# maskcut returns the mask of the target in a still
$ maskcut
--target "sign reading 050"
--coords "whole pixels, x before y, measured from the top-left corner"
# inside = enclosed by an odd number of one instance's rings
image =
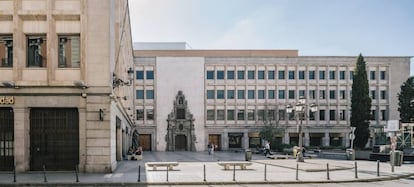
[[[14,104],[14,96],[0,96],[0,105],[10,105]]]

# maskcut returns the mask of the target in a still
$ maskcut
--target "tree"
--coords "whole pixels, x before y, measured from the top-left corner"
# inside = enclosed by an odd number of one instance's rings
[[[404,82],[401,86],[401,91],[398,95],[399,105],[398,111],[400,112],[400,121],[404,123],[414,122],[414,77],[409,77],[406,82]]]
[[[351,126],[356,127],[354,144],[356,148],[364,148],[369,138],[369,128],[371,112],[371,99],[369,96],[369,86],[367,76],[366,67],[366,63],[361,53],[357,59],[356,68],[354,72],[352,88],[351,107]]]
[[[275,114],[269,115],[269,114],[267,109],[266,114],[267,114],[263,120],[264,125],[259,134],[261,138],[267,141],[269,141],[273,148],[279,144],[281,143],[277,141],[277,137],[279,137],[283,135],[284,133],[284,129],[279,127],[279,120],[272,120],[275,118]]]

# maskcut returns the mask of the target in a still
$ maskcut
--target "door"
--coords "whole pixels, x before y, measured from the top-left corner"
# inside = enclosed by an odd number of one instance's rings
[[[184,135],[176,135],[175,140],[175,150],[178,151],[187,151],[187,143],[186,136]]]
[[[153,150],[151,148],[151,134],[140,134],[139,137],[139,146],[141,146],[144,152],[145,151],[149,151]]]
[[[14,116],[13,109],[11,108],[0,108],[0,171],[12,171],[14,167]]]
[[[76,109],[60,108],[35,108],[30,110],[30,163],[30,170],[43,170],[43,165],[45,165],[45,169],[50,171],[65,170],[74,170],[75,166],[79,163],[79,127],[78,110]]]
[[[221,149],[221,135],[219,134],[209,134],[209,143],[215,144],[213,145],[217,147],[214,148],[215,151],[220,151]]]

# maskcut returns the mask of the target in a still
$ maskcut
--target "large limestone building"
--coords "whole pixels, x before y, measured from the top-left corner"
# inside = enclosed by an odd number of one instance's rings
[[[140,143],[146,150],[169,151],[181,150],[194,151],[205,151],[209,141],[217,145],[219,150],[254,148],[262,143],[258,132],[266,125],[274,125],[283,128],[284,132],[279,135],[279,142],[298,145],[298,118],[285,112],[288,104],[295,105],[300,97],[306,97],[308,107],[313,103],[318,106],[318,111],[309,114],[303,121],[305,146],[349,146],[352,79],[357,57],[353,56],[299,56],[297,50],[186,50],[184,44],[180,46],[174,45],[176,50],[165,44],[158,48],[146,48],[137,44],[137,49],[134,50],[136,71],[135,86],[136,123],[140,133]],[[372,101],[371,137],[375,137],[374,132],[380,133],[388,120],[399,120],[397,95],[400,85],[409,77],[410,57],[382,57],[370,56],[365,57]]]
[[[44,165],[47,170],[73,170],[78,166],[80,171],[93,172],[112,172],[117,166],[117,161],[121,160],[132,143],[131,140],[134,133],[132,117],[133,113],[133,92],[128,72],[133,76],[133,58],[128,6],[127,1],[115,0],[0,0],[0,164],[0,170],[12,170],[15,165],[18,172],[33,170],[42,170]]]

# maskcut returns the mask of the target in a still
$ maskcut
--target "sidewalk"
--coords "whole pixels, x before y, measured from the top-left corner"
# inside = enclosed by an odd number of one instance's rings
[[[210,184],[270,184],[297,183],[364,182],[397,179],[414,175],[414,164],[404,164],[400,167],[395,167],[392,173],[390,163],[380,162],[380,176],[377,176],[377,162],[367,161],[357,161],[357,179],[355,175],[354,161],[321,159],[314,158],[310,159],[305,159],[305,163],[298,163],[293,159],[287,159],[273,160],[260,155],[253,154],[251,166],[247,166],[247,170],[241,170],[237,166],[236,169],[224,170],[222,166],[218,165],[216,161],[244,161],[244,152],[215,152],[214,155],[209,155],[205,152],[145,152],[143,160],[139,161],[122,161],[115,172],[104,174],[97,174],[83,173],[79,174],[79,182],[76,182],[76,176],[74,172],[46,172],[46,178],[47,182],[44,182],[44,176],[42,172],[34,172],[18,173],[15,184],[13,181],[13,173],[0,172],[0,186],[102,186],[135,186],[185,184],[203,185]],[[180,163],[174,170],[168,171],[165,169],[154,171],[150,168],[145,168],[145,162],[152,162],[155,161],[176,161]],[[138,171],[139,165],[141,169],[140,182],[138,182]],[[327,171],[327,164],[329,164],[329,177]],[[296,168],[298,165],[298,171],[296,176]],[[205,179],[204,176],[204,165],[205,167]]]

